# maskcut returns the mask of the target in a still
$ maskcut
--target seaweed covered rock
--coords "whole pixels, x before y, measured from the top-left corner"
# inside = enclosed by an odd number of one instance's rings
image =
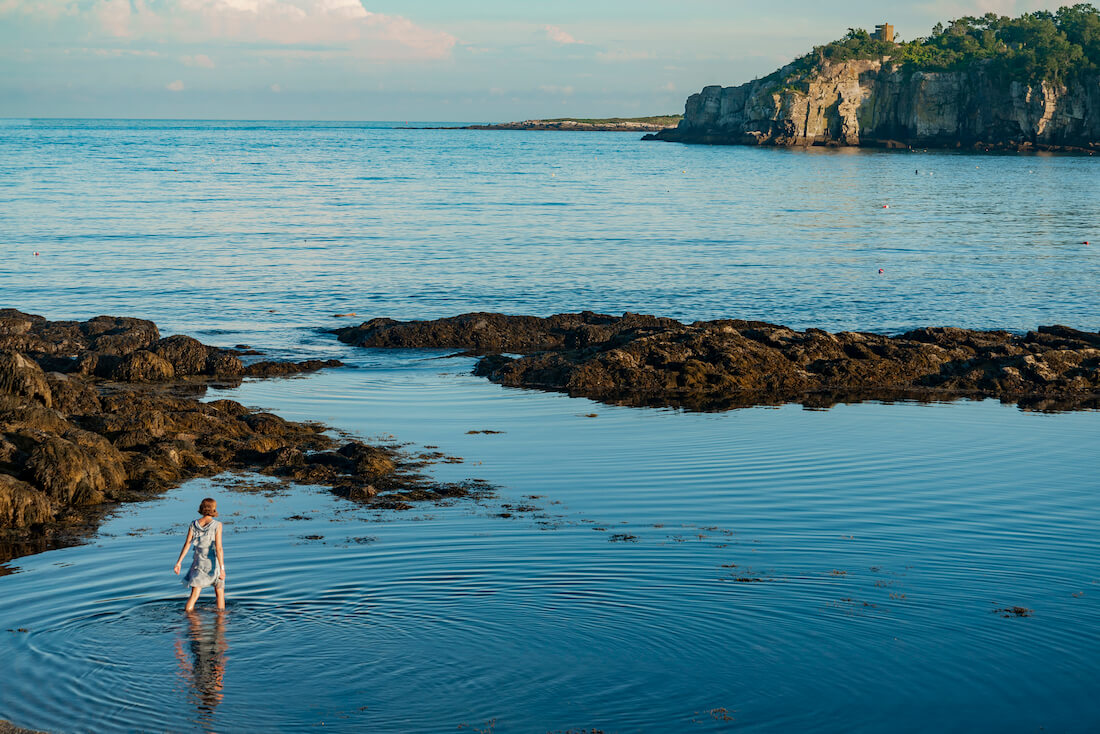
[[[389,319],[373,319],[357,326],[334,330],[341,342],[363,347],[410,348],[460,348],[476,353],[527,352],[585,346],[590,343],[604,343],[624,330],[657,329],[676,323],[671,320],[633,314],[617,318],[586,311],[578,314],[560,314],[546,318],[488,313],[472,313],[439,320],[400,322]]]
[[[29,454],[24,467],[24,478],[62,505],[88,505],[101,503],[122,488],[126,480],[123,459],[119,451],[105,438],[89,432],[74,430],[59,436],[44,436],[24,433],[18,436],[26,444],[36,444],[23,449]]]
[[[52,392],[45,374],[39,365],[18,352],[10,351],[0,351],[0,394],[28,397],[39,401],[49,407],[52,403]]]
[[[332,438],[320,424],[288,421],[271,413],[256,411],[231,400],[201,401],[209,378],[240,377],[247,372],[235,352],[207,346],[187,336],[160,337],[156,324],[139,319],[100,317],[84,322],[56,322],[9,309],[0,311],[0,563],[16,554],[41,551],[57,540],[91,529],[107,503],[147,498],[191,478],[245,470],[328,487],[342,496],[383,506],[405,506],[409,496],[448,497],[471,491],[461,486],[436,484],[417,471],[422,464],[391,446],[377,446]],[[265,362],[250,375],[286,375],[338,365],[336,361],[309,360],[296,363]]]
[[[430,322],[377,319],[337,332],[341,340],[368,347],[459,348],[483,354],[473,372],[507,386],[563,391],[579,396],[632,405],[666,405],[707,411],[796,401],[817,408],[840,402],[867,400],[980,398],[992,397],[1040,410],[1068,410],[1100,407],[1100,335],[1063,326],[1042,327],[1026,334],[938,327],[923,328],[895,336],[858,332],[829,333],[818,329],[800,331],[764,322],[727,319],[687,323],[630,313],[615,317],[586,312],[545,318],[470,314]]]
[[[28,484],[9,475],[0,473],[0,527],[22,528],[47,522],[53,518],[53,511],[48,497]]]
[[[124,317],[100,316],[84,321],[50,321],[40,316],[9,309],[0,309],[0,353],[18,352],[48,372],[98,377],[107,380],[127,382],[168,382],[187,377],[238,378],[244,375],[261,377],[297,374],[340,365],[336,360],[307,360],[303,362],[261,362],[246,368],[236,351],[206,345],[187,335],[175,335],[162,338],[156,324],[147,320]],[[0,391],[4,378],[4,362],[0,359]]]

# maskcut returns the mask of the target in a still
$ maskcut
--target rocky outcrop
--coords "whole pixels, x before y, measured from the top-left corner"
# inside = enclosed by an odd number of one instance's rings
[[[857,332],[830,333],[816,329],[802,331],[758,321],[722,320],[684,324],[670,319],[634,314],[617,317],[586,312],[541,318],[490,314],[470,314],[434,321],[406,322],[378,319],[336,332],[341,340],[364,347],[459,348],[483,355],[474,372],[502,385],[559,391],[613,403],[672,406],[704,411],[798,402],[814,408],[861,400],[995,398],[1037,410],[1070,410],[1100,407],[1100,333],[1083,332],[1061,326],[1043,327],[1023,335],[1002,331],[979,331],[941,327],[920,329],[896,336]]]
[[[18,353],[35,361],[47,371],[93,377],[124,382],[167,382],[191,377],[224,378],[284,376],[339,365],[339,361],[272,362],[263,360],[246,366],[240,359],[241,351],[208,346],[188,336],[178,335],[162,338],[156,325],[151,321],[125,317],[99,316],[87,321],[49,321],[42,317],[10,309],[0,309],[0,367],[10,358],[3,353]],[[5,372],[12,379],[23,379],[13,372]]]
[[[246,368],[236,355],[182,335],[162,338],[153,322],[102,316],[85,322],[54,322],[8,309],[0,313],[0,561],[61,544],[92,529],[101,512],[112,503],[146,498],[188,479],[231,471],[252,471],[290,481],[330,487],[337,494],[384,508],[406,508],[409,502],[459,496],[481,489],[477,483],[447,484],[431,482],[419,472],[428,457],[413,458],[392,447],[332,438],[320,424],[293,422],[225,400],[200,402],[207,384],[237,384],[243,375],[282,376],[339,364],[314,360],[300,363],[262,362]]]
[[[570,118],[536,119],[499,123],[466,125],[455,127],[433,127],[422,129],[521,131],[584,131],[607,132],[652,132],[675,126],[681,120],[681,115],[659,115],[646,117],[630,118],[577,119]]]
[[[960,71],[929,72],[909,71],[885,57],[875,60],[854,60],[836,63],[825,62],[791,82],[785,69],[764,79],[732,87],[709,86],[688,98],[680,125],[645,137],[649,139],[693,143],[789,146],[964,147],[981,149],[1100,150],[1100,75],[1095,74],[1064,84],[1006,79],[987,62],[977,62]]]

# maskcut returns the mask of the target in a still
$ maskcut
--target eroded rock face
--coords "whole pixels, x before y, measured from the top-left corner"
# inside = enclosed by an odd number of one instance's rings
[[[675,406],[699,410],[718,410],[755,405],[798,402],[815,407],[862,400],[979,398],[993,397],[1034,409],[1068,410],[1100,407],[1100,335],[1055,325],[1022,335],[948,328],[925,328],[894,336],[855,332],[830,333],[812,328],[803,332],[764,322],[728,320],[690,323],[633,314],[614,317],[585,312],[543,318],[472,314],[428,322],[373,321],[337,332],[341,339],[358,345],[472,349],[483,354],[489,344],[526,344],[528,348],[508,347],[508,351],[525,353],[519,357],[492,352],[479,361],[474,372],[502,385],[560,391],[614,403]],[[483,324],[472,339],[470,323]]]
[[[680,125],[660,132],[646,139],[696,143],[798,146],[819,145],[907,147],[972,147],[982,149],[1100,149],[1100,76],[1096,75],[1066,85],[1005,80],[987,72],[987,64],[977,63],[963,70],[947,72],[909,72],[886,59],[823,63],[809,78],[791,86],[779,86],[775,81],[759,80],[733,87],[709,86],[688,98]]]
[[[37,316],[0,310],[0,563],[17,555],[45,550],[58,538],[92,526],[105,504],[146,498],[193,477],[210,476],[227,471],[251,471],[298,482],[327,486],[338,494],[382,507],[407,507],[409,501],[459,496],[483,489],[475,484],[443,484],[431,482],[418,471],[425,465],[394,448],[331,438],[319,424],[293,422],[225,400],[200,402],[206,379],[260,375],[286,375],[340,364],[336,361],[291,363],[266,362],[250,373],[235,355],[181,335],[161,339],[155,324],[143,320],[102,317],[85,322],[50,322]]]

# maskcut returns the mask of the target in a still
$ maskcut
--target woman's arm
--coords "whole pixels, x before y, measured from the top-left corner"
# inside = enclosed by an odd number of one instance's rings
[[[174,573],[178,575],[180,572],[183,559],[187,551],[191,544],[193,537],[193,530],[189,525],[187,536],[182,548],[178,559],[174,567]]]
[[[224,581],[226,577],[222,538],[222,531],[223,527],[220,522],[215,532],[215,544],[217,559],[219,570],[219,579]]]

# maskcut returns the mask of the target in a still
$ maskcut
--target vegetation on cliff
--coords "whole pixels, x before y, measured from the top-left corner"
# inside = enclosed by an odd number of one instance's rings
[[[991,13],[978,17],[967,16],[951,21],[946,27],[938,23],[929,36],[906,42],[888,42],[875,39],[864,29],[854,28],[842,39],[818,47],[772,75],[777,84],[796,88],[800,78],[826,62],[841,62],[858,59],[877,59],[886,56],[899,63],[908,71],[949,71],[962,69],[976,62],[986,62],[1008,77],[1025,81],[1065,81],[1096,72],[1100,67],[1100,12],[1092,4],[1082,3],[1052,11],[1037,11],[1012,18]]]

